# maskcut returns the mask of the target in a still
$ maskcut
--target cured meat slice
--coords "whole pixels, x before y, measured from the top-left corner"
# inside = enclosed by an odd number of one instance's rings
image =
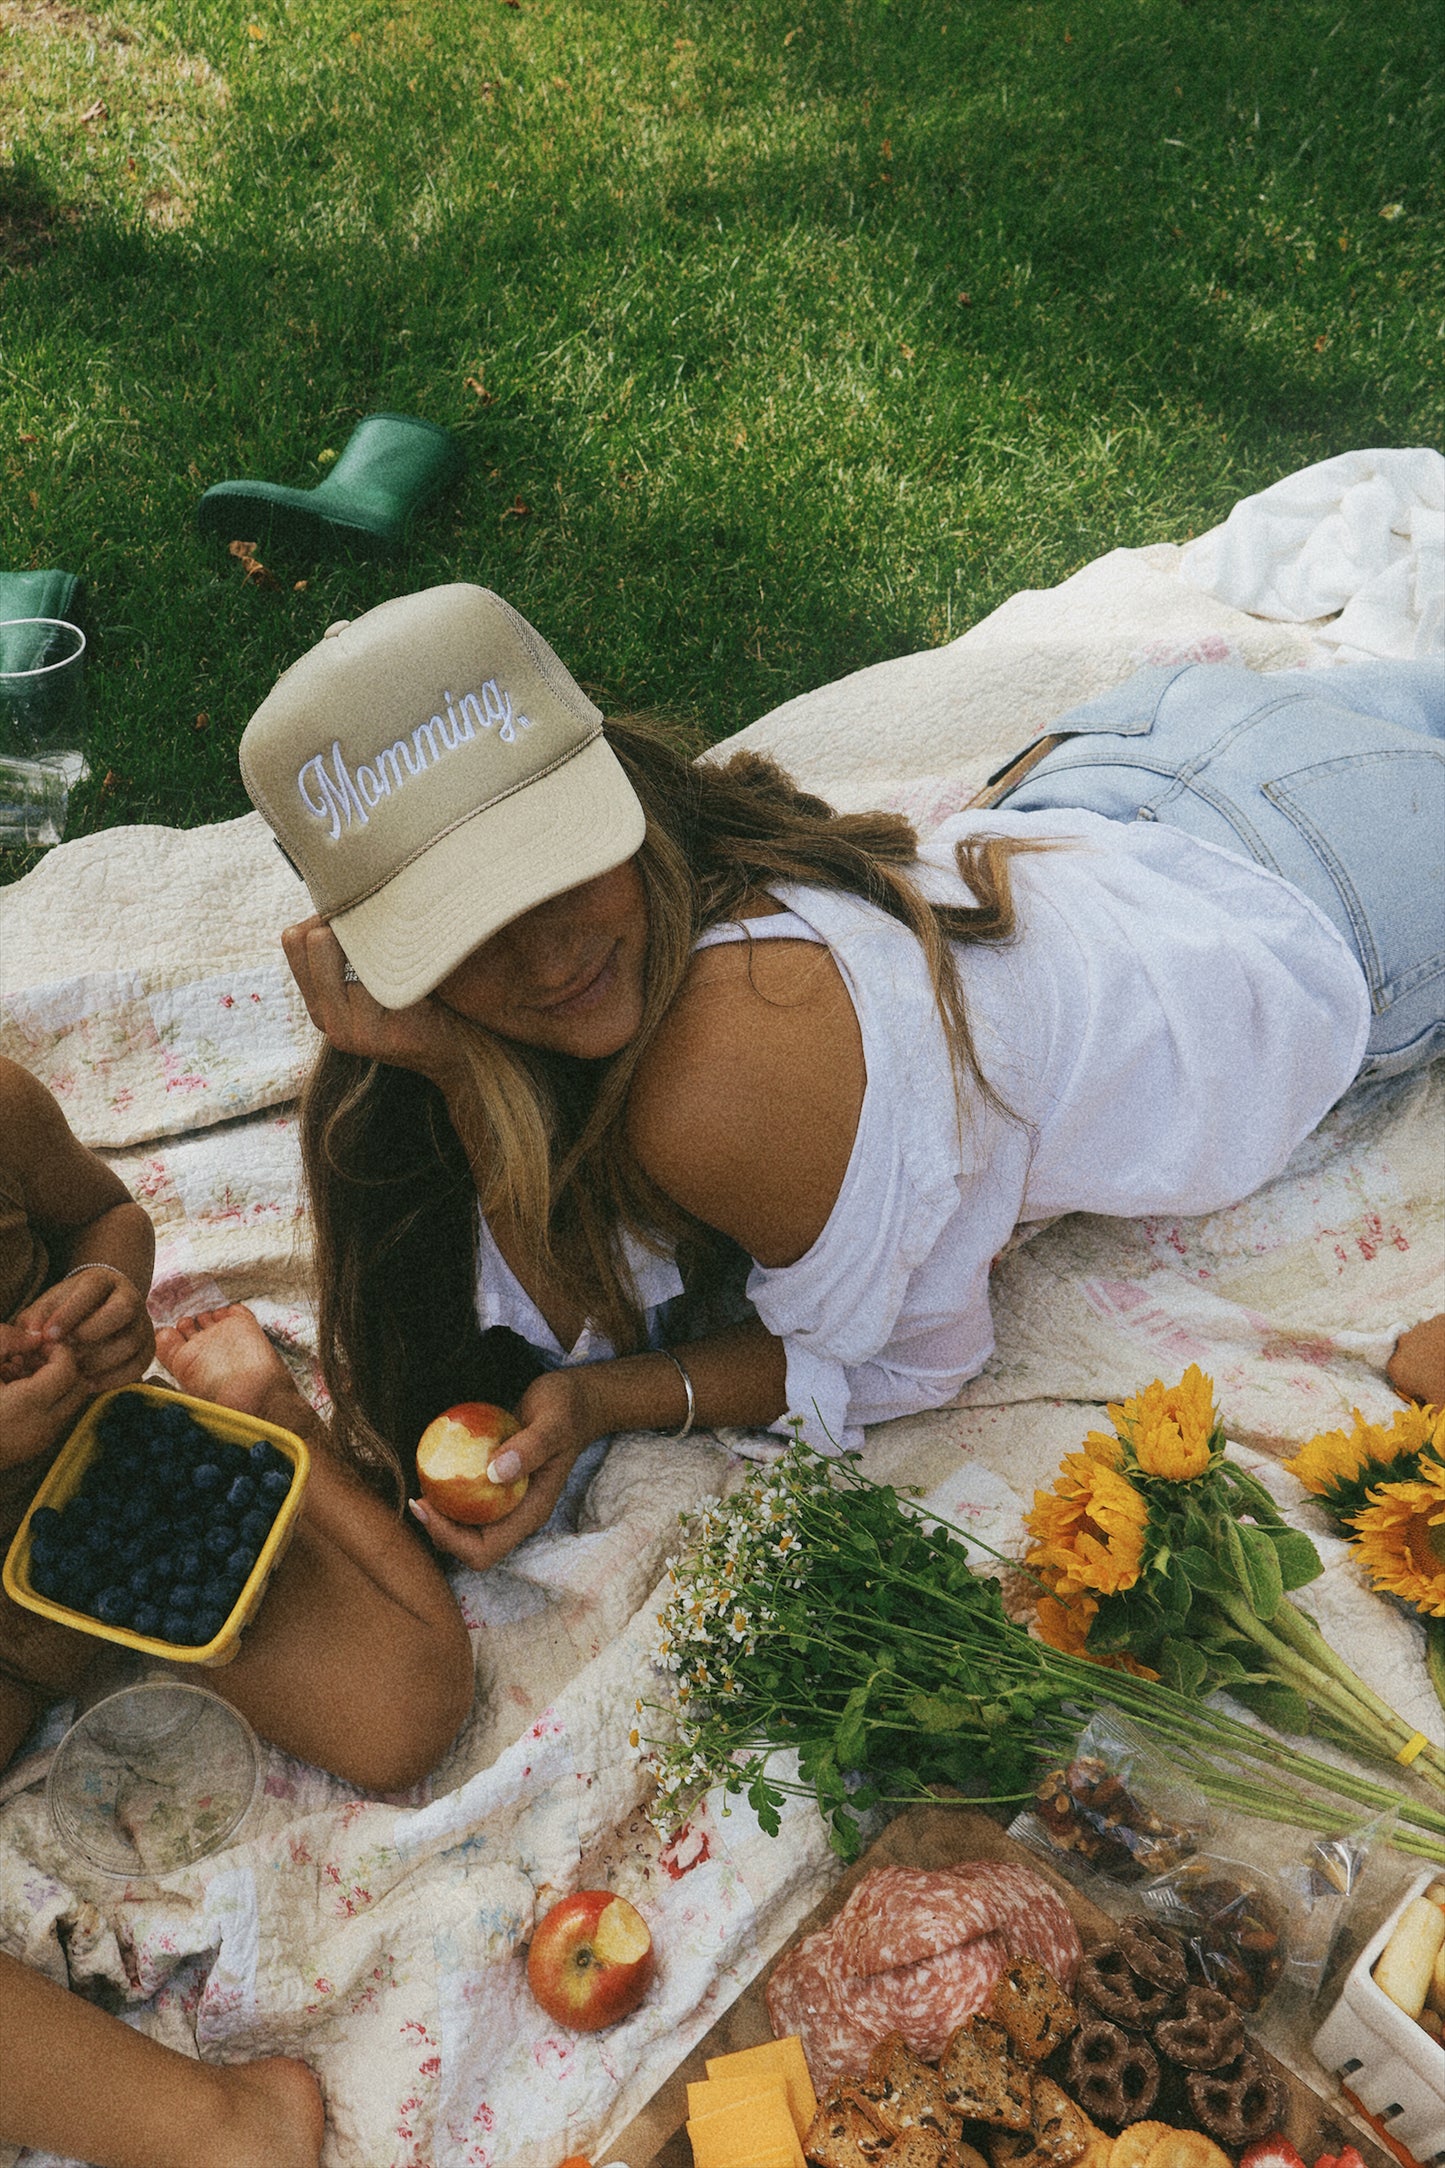
[[[1041,1963],[1063,1989],[1071,1992],[1082,1957],[1082,1946],[1073,1918],[1059,1893],[1031,1868],[1018,1862],[966,1862],[946,1871],[973,1889],[986,1889],[991,1912],[990,1926],[1002,1935],[1012,1956],[1028,1956]]]
[[[983,2008],[1011,1958],[1033,1957],[1065,1988],[1072,1988],[1082,1953],[1072,1917],[1052,1887],[1025,1865],[981,1861],[936,1871],[889,1866],[865,1874],[828,1926],[805,1939],[775,1968],[766,1992],[775,2035],[798,2033],[816,2086],[864,2066],[873,2047],[890,2032],[900,2033],[915,2052],[930,2061],[940,2056],[952,2031],[967,2017]]]
[[[776,1967],[766,1988],[766,2002],[775,2037],[798,2034],[815,2087],[821,2088],[843,2073],[862,2069],[882,2032],[874,2033],[852,2012],[850,1992],[854,1984],[841,1970],[833,1945],[833,1926],[807,1938]]]
[[[886,1865],[864,1875],[835,1918],[842,1960],[849,1973],[865,1975],[915,1963],[951,1946],[990,1932],[999,1925],[999,1907],[984,1886],[975,1887],[950,1873]]]
[[[950,1947],[914,1964],[850,1980],[850,2019],[876,2042],[891,2032],[901,2033],[908,2046],[926,2061],[937,2061],[956,2026],[985,2006],[1008,1961],[1002,1938],[989,1933]]]

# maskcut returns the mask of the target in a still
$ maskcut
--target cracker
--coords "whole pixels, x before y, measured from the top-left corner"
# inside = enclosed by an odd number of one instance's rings
[[[1142,2120],[1127,2126],[1112,2142],[1107,2168],[1144,2168],[1149,2154],[1155,2142],[1170,2133],[1173,2127],[1161,2121]]]
[[[1229,2155],[1203,2132],[1172,2129],[1156,2140],[1145,2158],[1143,2168],[1232,2168]]]

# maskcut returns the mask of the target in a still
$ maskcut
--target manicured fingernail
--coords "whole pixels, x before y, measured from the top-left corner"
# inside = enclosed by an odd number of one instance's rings
[[[518,1455],[514,1451],[495,1456],[488,1465],[488,1476],[492,1482],[500,1484],[512,1481],[521,1473],[522,1464]]]
[[[427,1527],[427,1515],[419,1500],[411,1499],[408,1503],[408,1509],[423,1527]]]

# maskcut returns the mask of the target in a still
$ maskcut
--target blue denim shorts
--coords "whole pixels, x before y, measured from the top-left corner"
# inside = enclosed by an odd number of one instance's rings
[[[1367,663],[1265,676],[1228,664],[1149,668],[1103,697],[1066,713],[1052,728],[1069,736],[1000,800],[1012,811],[1083,808],[1117,820],[1157,820],[1253,859],[1284,877],[1316,903],[1349,941],[1368,982],[1373,1019],[1361,1078],[1398,1074],[1445,1050],[1445,665],[1436,661]]]

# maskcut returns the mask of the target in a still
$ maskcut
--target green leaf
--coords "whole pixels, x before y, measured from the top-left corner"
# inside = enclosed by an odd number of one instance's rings
[[[866,1745],[866,1708],[873,1681],[871,1677],[854,1689],[848,1697],[835,1732],[834,1752],[838,1766],[846,1768],[856,1768],[864,1758]]]
[[[1227,1593],[1232,1585],[1229,1577],[1220,1566],[1212,1552],[1196,1544],[1190,1544],[1178,1554],[1178,1564],[1193,1589],[1212,1594]]]
[[[1158,1667],[1166,1684],[1183,1694],[1192,1696],[1200,1690],[1210,1668],[1203,1651],[1193,1642],[1172,1637],[1164,1641],[1160,1650]]]
[[[1287,1528],[1273,1528],[1266,1532],[1274,1548],[1281,1571],[1283,1590],[1290,1591],[1308,1584],[1323,1572],[1323,1565],[1315,1546],[1306,1534]]]
[[[1308,1733],[1311,1728],[1310,1708],[1304,1697],[1292,1688],[1272,1681],[1265,1683],[1236,1683],[1228,1690],[1277,1730],[1294,1734]]]
[[[975,1718],[975,1706],[969,1702],[953,1700],[941,1695],[918,1693],[909,1697],[907,1707],[909,1716],[927,1733],[934,1734],[958,1731]]]
[[[1273,1618],[1283,1598],[1283,1575],[1274,1544],[1261,1530],[1246,1524],[1238,1527],[1238,1534],[1245,1562],[1247,1592],[1255,1615],[1264,1622]]]

